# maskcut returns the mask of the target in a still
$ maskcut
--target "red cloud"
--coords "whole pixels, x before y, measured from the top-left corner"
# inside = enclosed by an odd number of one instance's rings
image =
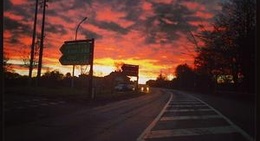
[[[160,22],[155,20],[152,27],[145,27],[140,25],[139,29],[147,29],[149,30],[140,30],[129,28],[131,26],[147,20],[147,17],[154,17],[156,14],[150,1],[144,1],[140,2],[139,8],[143,11],[139,16],[140,21],[131,21],[126,18],[128,15],[127,11],[119,10],[117,8],[113,8],[113,4],[119,8],[123,5],[112,3],[99,3],[95,0],[91,6],[83,3],[81,8],[70,8],[74,6],[74,1],[71,0],[62,4],[57,1],[50,3],[47,9],[46,22],[46,27],[50,30],[53,28],[56,31],[47,31],[46,30],[43,64],[45,66],[51,67],[51,69],[58,69],[64,73],[71,71],[71,66],[62,66],[58,61],[61,55],[59,49],[65,40],[74,40],[76,26],[84,16],[88,16],[88,20],[81,24],[78,34],[78,39],[92,38],[90,34],[84,35],[88,31],[96,34],[102,37],[95,39],[95,43],[94,68],[95,74],[99,74],[106,75],[115,68],[114,65],[115,62],[121,62],[140,65],[140,76],[147,79],[151,78],[155,79],[159,74],[161,70],[169,74],[173,74],[177,65],[186,63],[192,66],[195,53],[194,51],[194,47],[187,39],[186,34],[180,33],[176,33],[180,36],[178,40],[174,40],[170,43],[161,43],[166,37],[166,33],[161,32],[157,32],[155,36],[156,43],[146,43],[145,36],[150,29],[158,28]],[[15,33],[16,29],[4,31],[4,49],[10,56],[14,60],[19,60],[20,58],[16,52],[21,48],[17,48],[18,44],[10,42],[12,37],[17,36],[22,37],[18,39],[22,44],[21,46],[29,50],[31,43],[31,35],[25,34],[25,31]],[[183,5],[187,6],[190,10],[195,11],[194,16],[203,18],[203,21],[189,21],[191,25],[197,26],[201,23],[205,25],[205,28],[211,28],[208,26],[208,20],[212,18],[214,15],[206,11],[205,5],[202,5],[195,2],[182,2]],[[32,26],[32,21],[28,21],[24,20],[23,13],[17,14],[12,11],[5,11],[4,16],[16,21],[24,25]],[[128,30],[123,34],[98,26],[100,22],[114,23],[123,29]],[[173,0],[153,0],[154,4],[161,3],[170,4]],[[12,0],[12,4],[20,5],[29,2],[16,1]],[[167,23],[172,24],[172,22],[166,19],[162,19]],[[38,22],[38,33],[41,25]],[[54,16],[51,12],[55,12]],[[66,31],[63,33],[58,31]]]

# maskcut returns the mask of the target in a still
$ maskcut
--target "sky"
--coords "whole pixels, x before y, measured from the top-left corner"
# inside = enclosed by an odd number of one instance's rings
[[[124,63],[128,64],[139,65],[140,83],[144,83],[148,80],[157,78],[160,72],[169,79],[175,78],[175,68],[179,65],[185,63],[193,67],[194,56],[196,56],[195,47],[187,38],[191,38],[190,32],[195,33],[199,32],[199,25],[203,25],[206,28],[210,29],[215,16],[221,9],[219,4],[220,0],[65,0],[49,0],[46,9],[44,48],[43,53],[43,66],[42,73],[48,71],[57,70],[64,74],[72,71],[72,66],[64,66],[60,64],[59,59],[62,54],[59,49],[65,41],[74,40],[77,26],[82,19],[87,18],[79,27],[78,32],[77,39],[81,40],[95,38],[94,65],[94,76],[104,76],[118,69]],[[8,59],[8,63],[12,64],[12,69],[16,72],[27,76],[30,70],[22,65],[29,60],[30,49],[32,40],[32,35],[35,4],[35,0],[4,0],[4,53]],[[39,5],[37,25],[37,38],[40,38],[42,15],[42,7]],[[80,75],[80,66],[76,66],[75,75]],[[33,75],[37,74],[37,69],[33,69]],[[90,69],[86,65],[85,69]]]

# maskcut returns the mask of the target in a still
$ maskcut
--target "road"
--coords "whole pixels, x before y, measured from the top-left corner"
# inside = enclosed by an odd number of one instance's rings
[[[59,100],[52,101],[48,99],[40,99],[40,102],[33,101],[38,104],[27,104],[30,105],[38,105],[38,109],[44,107],[48,109],[53,114],[58,114],[55,116],[47,116],[32,118],[27,117],[34,115],[27,113],[36,107],[30,106],[26,111],[26,105],[22,108],[11,108],[13,106],[7,106],[6,112],[14,113],[23,110],[20,114],[30,119],[35,119],[27,122],[21,120],[23,124],[11,124],[12,119],[9,124],[4,129],[4,141],[54,141],[60,140],[65,141],[141,141],[163,141],[172,140],[176,141],[193,140],[210,140],[251,141],[254,134],[251,128],[246,128],[251,126],[252,122],[232,122],[226,114],[221,113],[218,107],[213,107],[207,102],[209,98],[202,95],[195,95],[177,91],[162,89],[153,89],[150,93],[144,96],[139,97],[112,103],[103,106],[93,107],[84,106],[77,104],[69,103],[65,101]],[[243,114],[243,110],[248,110],[245,105],[246,109],[241,109],[239,114]],[[250,121],[252,116],[248,116],[247,121]],[[6,114],[11,117],[16,114]],[[45,115],[48,110],[43,110]],[[238,127],[237,123],[242,123]]]

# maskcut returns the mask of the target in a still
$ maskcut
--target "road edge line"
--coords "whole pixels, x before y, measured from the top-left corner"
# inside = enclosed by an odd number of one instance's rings
[[[136,141],[145,141],[144,138],[146,135],[147,137],[148,132],[151,131],[151,130],[156,124],[162,116],[170,102],[171,102],[173,95],[172,97],[172,92],[171,95],[168,101],[165,105],[161,111],[157,116],[149,125],[142,133],[137,139]]]
[[[237,125],[230,120],[230,119],[225,116],[220,112],[208,104],[202,100],[196,97],[189,94],[192,98],[193,97],[203,103],[207,106],[213,110],[223,118],[232,126],[249,141],[254,141],[254,139],[247,133]]]

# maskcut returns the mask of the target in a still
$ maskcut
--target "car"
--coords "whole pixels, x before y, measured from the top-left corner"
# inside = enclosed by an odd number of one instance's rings
[[[118,83],[120,84],[116,85],[114,89],[117,91],[131,91],[135,90],[135,89],[134,85],[129,84],[125,83]]]
[[[144,84],[140,84],[139,87],[140,91],[142,92],[149,93],[150,89],[150,87],[149,86]]]

